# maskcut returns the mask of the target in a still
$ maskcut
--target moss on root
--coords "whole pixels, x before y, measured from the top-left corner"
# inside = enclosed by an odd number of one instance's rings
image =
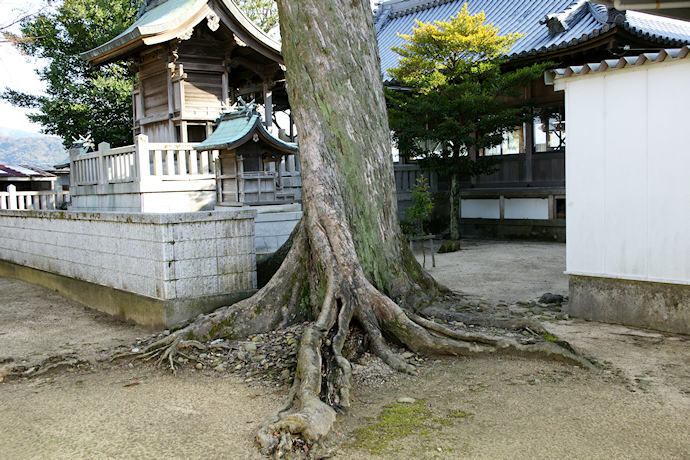
[[[417,445],[424,451],[437,448],[436,444],[431,447],[433,439],[437,436],[438,430],[449,427],[462,420],[466,420],[472,417],[472,414],[459,410],[444,411],[440,414],[435,414],[425,400],[418,400],[413,403],[396,403],[385,406],[378,418],[372,420],[370,424],[356,430],[352,433],[354,438],[350,444],[352,448],[365,451],[371,455],[392,454],[401,449],[401,439],[411,436],[415,437]]]

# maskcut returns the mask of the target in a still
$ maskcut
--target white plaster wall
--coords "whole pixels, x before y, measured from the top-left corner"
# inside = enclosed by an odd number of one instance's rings
[[[549,217],[549,202],[548,198],[506,198],[504,201],[504,219],[526,219],[547,220]]]
[[[461,218],[475,218],[496,219],[500,219],[500,204],[498,199],[461,199]]]
[[[690,144],[687,140],[687,122],[690,118],[690,92],[686,90],[690,77],[690,59],[682,59],[675,62],[628,68],[564,80],[568,129],[568,152],[566,156],[567,238],[567,271],[573,274],[644,280],[686,284],[690,282],[690,189],[688,180],[690,172]]]
[[[166,214],[17,211],[0,211],[0,258],[18,264],[163,300],[183,299],[248,290],[256,288],[256,268],[254,244],[254,210]]]

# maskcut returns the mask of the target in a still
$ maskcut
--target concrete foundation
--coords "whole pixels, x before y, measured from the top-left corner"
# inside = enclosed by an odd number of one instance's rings
[[[256,289],[188,299],[161,300],[81,280],[39,270],[0,260],[0,276],[20,279],[52,290],[67,298],[116,317],[124,321],[132,322],[154,330],[163,330],[203,313],[209,313],[220,307],[233,304],[254,294]]]
[[[690,285],[627,280],[570,275],[569,280],[569,292],[570,296],[569,307],[571,316],[587,319],[655,329],[671,332],[690,334]]]
[[[473,219],[463,218],[461,221],[461,234],[466,237],[492,238],[507,239],[520,239],[565,242],[566,232],[565,219],[553,219],[549,220],[533,219]]]

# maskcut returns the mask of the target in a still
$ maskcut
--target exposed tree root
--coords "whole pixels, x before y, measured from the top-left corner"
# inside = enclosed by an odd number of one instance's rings
[[[412,351],[432,355],[475,356],[483,354],[517,355],[557,360],[591,368],[588,362],[556,343],[545,341],[530,345],[524,345],[505,337],[476,332],[458,331],[430,320],[415,312],[420,310],[437,316],[448,311],[429,306],[434,295],[439,295],[436,283],[423,277],[425,288],[412,281],[405,270],[394,284],[399,301],[395,302],[371,283],[358,265],[341,257],[342,251],[333,250],[333,243],[319,222],[311,222],[309,236],[301,225],[295,234],[293,245],[283,264],[271,281],[253,297],[205,316],[200,316],[191,324],[150,345],[137,355],[143,359],[153,360],[175,372],[177,355],[192,359],[182,351],[189,348],[204,349],[214,346],[206,343],[218,338],[230,339],[265,332],[303,320],[304,303],[311,305],[311,317],[317,318],[306,327],[299,346],[295,379],[287,403],[258,430],[256,439],[263,453],[276,457],[304,454],[330,431],[338,413],[346,413],[351,404],[350,395],[352,376],[350,361],[343,356],[343,350],[354,321],[364,331],[370,351],[395,370],[412,374],[416,368],[390,349],[389,340],[401,344]],[[537,323],[500,321],[500,327],[527,329],[535,335],[543,331]],[[321,248],[317,256],[312,250],[313,246]],[[480,323],[481,317],[477,316],[474,322]]]

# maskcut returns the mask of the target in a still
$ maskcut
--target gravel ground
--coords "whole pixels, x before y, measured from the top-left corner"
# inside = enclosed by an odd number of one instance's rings
[[[685,458],[690,450],[687,423],[690,413],[690,346],[689,337],[591,322],[556,319],[567,314],[567,302],[552,310],[535,302],[546,292],[567,295],[564,244],[467,240],[459,253],[436,255],[437,268],[431,268],[427,257],[427,270],[440,281],[466,297],[469,308],[491,309],[542,320],[545,327],[600,363],[601,371],[592,372],[559,363],[490,357],[470,360],[409,356],[419,369],[417,377],[390,372],[379,360],[367,355],[354,366],[354,404],[348,416],[341,416],[325,451],[333,450],[338,458]],[[176,377],[141,362],[120,361],[110,364],[101,360],[114,350],[129,350],[141,346],[147,331],[120,322],[64,299],[53,292],[15,280],[0,278],[0,379],[0,459],[45,458],[260,458],[251,440],[259,424],[281,403],[287,392],[294,345],[300,331],[252,337],[196,355],[181,367]],[[415,429],[377,436],[378,452],[373,452],[358,436],[376,426],[389,406],[402,397],[417,399],[427,415]],[[71,361],[69,366],[32,378],[11,378],[2,372],[15,365],[26,369],[51,356],[54,362]]]

